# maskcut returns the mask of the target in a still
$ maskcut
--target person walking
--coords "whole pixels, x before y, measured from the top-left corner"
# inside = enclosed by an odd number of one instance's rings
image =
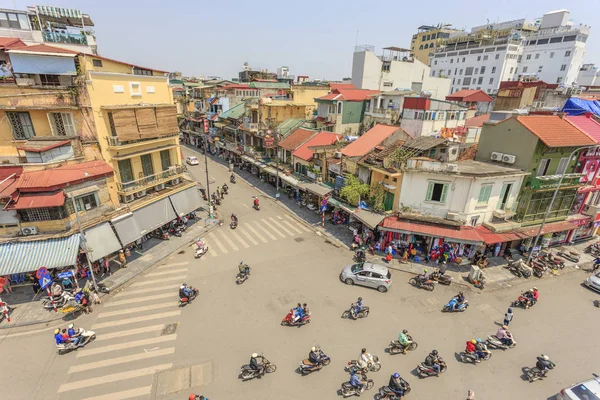
[[[7,293],[12,293],[11,283],[10,276],[6,275],[8,276],[4,276],[4,281],[3,290]]]
[[[111,275],[112,275],[110,268],[110,263],[107,257],[105,255],[102,260],[102,264],[104,271],[102,275],[103,276],[107,274],[110,276]]]
[[[507,313],[505,313],[503,324],[504,325],[508,326],[511,321],[512,321],[513,317],[513,313],[512,308],[508,308]]]
[[[120,250],[119,253],[119,260],[121,264],[121,268],[125,268],[127,267],[126,265],[127,263],[123,250]]]

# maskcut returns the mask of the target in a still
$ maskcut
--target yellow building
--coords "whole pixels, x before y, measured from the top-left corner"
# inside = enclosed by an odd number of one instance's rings
[[[312,104],[317,108],[317,104],[314,100],[315,98],[323,96],[329,93],[331,89],[329,85],[324,85],[292,84],[289,90],[289,96],[291,100],[293,100],[294,104],[304,104],[308,105]]]
[[[419,27],[417,33],[412,36],[411,44],[410,48],[412,56],[427,65],[429,65],[429,60],[430,56],[439,45],[442,40],[450,37],[451,33],[457,33],[462,31],[451,28],[449,24],[439,24],[436,26],[428,26],[424,25]]]

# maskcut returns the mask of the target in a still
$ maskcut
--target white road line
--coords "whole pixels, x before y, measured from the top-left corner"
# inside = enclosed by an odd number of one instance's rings
[[[188,275],[175,275],[177,276],[172,276],[164,277],[160,279],[152,280],[146,280],[139,282],[134,283],[130,286],[132,287],[149,286],[154,285],[158,287],[162,286],[161,285],[164,281],[181,280],[185,279]]]
[[[151,394],[152,386],[144,386],[146,387],[141,387],[133,389],[118,392],[110,393],[111,394],[89,397],[81,400],[125,400],[133,398]]]
[[[187,271],[189,269],[187,268],[184,268],[180,269],[171,269],[167,271],[165,271],[153,272],[145,275],[145,277],[165,276],[166,275],[178,273],[182,273]]]
[[[299,222],[292,217],[288,215],[286,215],[284,216],[295,224],[293,225],[296,225],[306,232],[310,232],[312,231],[303,224]]]
[[[261,222],[268,227],[273,231],[279,235],[280,237],[285,238],[286,236],[279,231],[269,223],[266,219],[262,219]]]
[[[125,356],[94,362],[76,365],[69,368],[67,374],[85,371],[93,369],[122,364],[129,362],[148,359],[174,353],[176,349],[173,347],[167,348]]]
[[[275,236],[269,231],[260,225],[258,221],[252,221],[252,222],[256,227],[262,231],[273,240],[277,240],[277,237]]]
[[[221,238],[235,251],[239,251],[239,247],[232,241],[231,241],[225,233],[221,230],[217,231],[216,230],[215,234],[218,232]]]
[[[236,230],[236,231],[233,231],[229,234],[233,237],[245,248],[249,248],[250,246],[242,239],[237,231],[238,227]]]
[[[282,230],[288,234],[288,235],[293,236],[294,234],[293,232],[289,230],[275,219],[276,218],[270,217],[269,216],[269,220],[275,225]]]
[[[237,231],[242,234],[254,245],[258,245],[258,242],[248,233],[245,230],[238,226]]]
[[[168,264],[162,265],[158,267],[156,267],[160,269],[167,268],[181,266],[189,265],[189,261],[187,261],[185,262],[172,263]]]
[[[127,287],[124,291],[117,293],[114,297],[119,299],[124,297],[128,295],[135,295],[142,294],[146,294],[157,291],[156,289],[152,290],[148,288],[139,289],[135,290],[130,290]],[[160,290],[170,290],[174,289],[179,288],[180,284],[178,283],[172,283],[174,284],[161,285],[159,289]]]
[[[118,311],[104,312],[100,313],[97,317],[98,319],[101,318],[111,317],[121,315],[126,315],[126,314],[142,312],[146,311],[150,311],[163,308],[172,307],[176,306],[176,298],[177,297],[173,296],[173,301],[159,304],[154,304],[146,306],[139,307],[119,310]]]
[[[268,241],[253,228],[250,224],[246,224],[245,227],[246,228],[247,228],[257,237],[264,243],[268,243]]]
[[[246,208],[250,209],[250,208],[247,204],[243,204]]]
[[[227,254],[228,252],[228,251],[216,237],[213,233],[212,231],[208,236],[209,237],[209,241],[214,242],[219,248],[223,254]]]
[[[113,332],[99,335],[95,340],[95,342],[128,336],[144,333],[161,331],[165,327],[164,323],[159,325],[145,326],[145,327],[128,330]]]
[[[117,326],[146,321],[174,316],[180,315],[182,310],[177,310],[175,311],[168,312],[157,314],[155,314],[126,319],[97,324],[92,325],[92,329],[100,329],[104,328]]]
[[[150,302],[154,300],[162,299],[175,296],[175,292],[171,292],[169,293],[163,293],[155,294],[150,296],[142,297],[137,297],[132,299],[109,302],[103,303],[103,308],[125,305],[144,302]]]
[[[217,257],[218,255],[218,254],[214,249],[212,246],[209,246],[208,254],[209,254],[213,257]],[[205,256],[201,257],[201,259],[204,258],[204,257]]]
[[[175,333],[170,335],[160,336],[152,338],[143,339],[135,341],[128,342],[111,345],[107,345],[102,347],[86,349],[83,350],[77,354],[77,358],[80,358],[109,352],[127,349],[140,346],[153,345],[159,343],[163,343],[169,341],[175,340],[177,335]]]
[[[82,389],[89,387],[115,382],[132,379],[144,376],[152,375],[157,372],[162,370],[166,370],[172,367],[173,363],[168,363],[129,371],[106,375],[95,378],[86,379],[61,385],[58,390],[58,393],[61,393],[73,390]]]
[[[45,329],[41,329],[23,332],[22,333],[18,333],[8,334],[4,336],[0,336],[0,340],[7,339],[5,338],[19,337],[27,335],[36,334],[42,332],[52,331],[56,328],[43,328]]]
[[[282,217],[277,217],[282,220],[281,223],[286,225],[295,231],[300,234],[303,233],[302,231],[295,226],[289,222],[285,220],[284,221]]]

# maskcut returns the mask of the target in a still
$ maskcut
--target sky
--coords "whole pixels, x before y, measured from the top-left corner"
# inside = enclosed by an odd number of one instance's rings
[[[291,2],[267,0],[257,1],[210,1],[175,0],[167,1],[95,0],[43,0],[38,4],[79,9],[90,16],[95,24],[94,29],[100,55],[152,68],[171,71],[180,71],[186,76],[218,76],[228,79],[238,76],[245,61],[254,69],[267,69],[274,72],[281,66],[288,66],[292,75],[307,75],[312,79],[340,80],[351,75],[352,59],[355,43],[373,45],[379,55],[382,47],[394,46],[409,48],[412,35],[420,25],[452,24],[456,28],[470,28],[491,21],[503,21],[526,18],[531,20],[549,11],[568,8],[575,25],[581,23],[593,26],[587,44],[585,63],[600,62],[600,29],[594,30],[593,21],[600,21],[600,7],[591,5],[598,1],[520,0],[471,1],[461,0],[427,0],[423,2],[406,1],[308,0]],[[20,0],[2,0],[0,7],[24,9],[36,2]]]

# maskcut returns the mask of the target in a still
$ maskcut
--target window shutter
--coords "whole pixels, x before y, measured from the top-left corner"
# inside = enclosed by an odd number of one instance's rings
[[[449,185],[445,184],[444,183],[441,198],[441,203],[445,203],[446,201],[448,186]]]
[[[496,208],[499,209],[503,208],[502,207],[502,202],[507,190],[508,185],[507,184],[503,184]]]
[[[63,123],[65,130],[66,135],[71,136],[76,136],[76,132],[75,125],[73,119],[73,117],[71,113],[61,113]]]
[[[433,189],[434,187],[434,183],[432,182],[430,182],[428,186],[426,198],[427,201],[431,201]]]

